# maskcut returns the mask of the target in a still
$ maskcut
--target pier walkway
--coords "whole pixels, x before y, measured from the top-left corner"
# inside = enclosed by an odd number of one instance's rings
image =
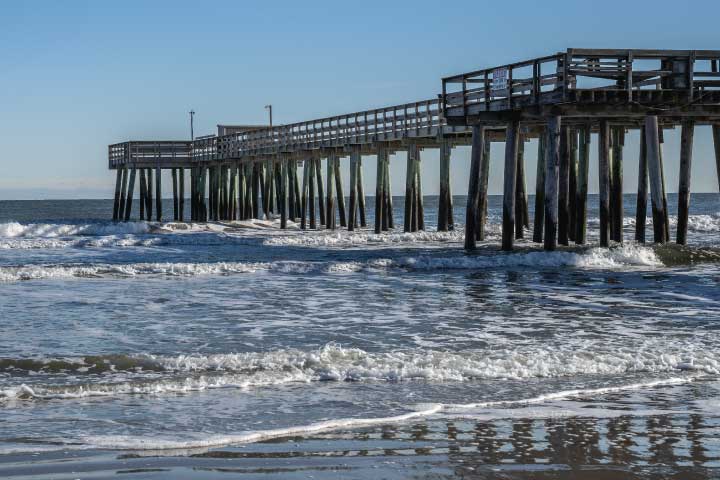
[[[644,243],[647,198],[651,198],[655,242],[670,241],[662,147],[664,129],[682,128],[677,243],[686,243],[694,126],[712,125],[717,163],[720,173],[720,50],[640,50],[570,49],[553,55],[443,78],[442,93],[433,99],[285,125],[247,128],[219,126],[219,134],[188,141],[131,141],[109,145],[109,169],[117,169],[114,220],[130,220],[135,182],[139,182],[140,218],[151,219],[155,197],[155,219],[162,220],[160,176],[167,169],[173,178],[174,220],[184,220],[184,170],[190,170],[190,219],[194,221],[249,219],[279,213],[283,229],[289,220],[299,221],[302,229],[346,227],[350,230],[366,224],[362,171],[363,156],[373,155],[377,157],[375,232],[394,228],[389,176],[389,154],[407,150],[404,231],[424,230],[423,201],[420,180],[421,150],[431,148],[440,149],[440,188],[438,230],[453,229],[450,159],[453,146],[472,145],[465,237],[465,248],[472,249],[485,235],[490,142],[505,142],[502,247],[508,251],[530,226],[524,171],[524,143],[531,138],[539,138],[533,239],[552,251],[558,244],[585,243],[590,140],[597,137],[599,162],[600,245],[623,239],[622,171],[625,134],[634,128],[641,131],[635,239]],[[350,156],[349,209],[345,204],[339,159]],[[324,180],[320,166],[322,159],[327,160]]]

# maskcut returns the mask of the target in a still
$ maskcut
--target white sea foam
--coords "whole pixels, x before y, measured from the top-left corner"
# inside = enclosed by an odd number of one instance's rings
[[[690,371],[694,374],[720,375],[720,356],[712,349],[678,342],[647,341],[630,346],[573,343],[563,347],[499,348],[455,353],[435,350],[419,349],[402,352],[372,352],[330,344],[313,351],[286,349],[264,352],[207,355],[185,355],[170,357],[145,355],[135,360],[124,358],[123,362],[152,366],[154,371],[147,375],[141,373],[127,381],[128,372],[121,372],[121,382],[72,385],[16,385],[0,390],[0,400],[22,399],[81,398],[95,396],[178,393],[218,388],[245,388],[253,386],[283,384],[290,382],[342,381],[399,381],[463,382],[479,380],[571,377],[581,375],[619,376],[636,373],[656,375]]]
[[[649,389],[691,382],[696,378],[676,378],[603,388],[560,391],[534,397],[496,402],[483,402],[463,405],[438,403],[417,405],[414,410],[398,415],[370,418],[342,418],[295,426],[225,435],[212,435],[205,437],[181,441],[151,437],[119,435],[105,436],[88,436],[81,439],[85,444],[84,448],[92,447],[107,449],[134,450],[182,450],[254,443],[271,439],[295,436],[303,436],[330,431],[363,428],[379,425],[400,424],[425,418],[461,417],[470,415],[469,410],[492,409],[499,406],[508,407],[544,403],[578,397],[594,397],[628,391]]]
[[[464,230],[456,230],[448,232],[427,231],[413,232],[388,232],[379,234],[369,233],[359,233],[337,232],[330,233],[320,232],[309,233],[305,235],[279,236],[267,239],[263,243],[270,246],[345,246],[406,243],[427,242],[460,242],[464,237]]]
[[[70,224],[36,223],[23,224],[18,222],[7,222],[5,223],[0,223],[0,237],[13,238],[21,237],[30,238],[51,238],[73,236],[101,236],[146,233],[150,231],[150,225],[145,222],[128,222],[118,223],[108,222],[86,223]]]

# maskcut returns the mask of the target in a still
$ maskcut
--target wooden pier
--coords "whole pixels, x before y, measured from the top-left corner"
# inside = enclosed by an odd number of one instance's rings
[[[472,146],[464,247],[472,250],[485,235],[491,142],[505,142],[503,197],[502,248],[508,251],[533,223],[532,240],[551,250],[570,243],[585,244],[589,163],[592,134],[596,134],[599,159],[600,245],[623,241],[623,150],[627,131],[636,129],[641,131],[635,240],[644,242],[647,198],[650,194],[655,243],[670,241],[662,145],[664,129],[681,128],[680,168],[677,243],[686,244],[694,127],[698,125],[712,125],[717,167],[720,175],[720,50],[639,50],[571,49],[559,54],[443,78],[441,96],[423,101],[273,127],[219,127],[218,134],[189,141],[130,141],[109,146],[109,168],[117,170],[113,220],[130,220],[135,182],[139,182],[140,218],[163,220],[160,180],[163,170],[171,170],[173,190],[173,220],[184,220],[185,170],[190,174],[190,221],[242,220],[279,214],[284,229],[289,221],[298,222],[303,229],[347,227],[348,231],[367,224],[362,175],[362,156],[376,156],[375,233],[395,228],[390,190],[390,154],[407,151],[403,231],[415,231],[425,229],[420,167],[424,149],[440,149],[438,231],[454,229],[450,184],[452,148],[459,145]],[[525,179],[525,141],[539,138],[534,220],[530,222]],[[350,192],[343,192],[340,158],[349,157]],[[325,180],[320,166],[326,161]]]

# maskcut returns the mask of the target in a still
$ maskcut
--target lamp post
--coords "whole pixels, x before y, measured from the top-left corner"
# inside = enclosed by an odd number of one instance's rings
[[[269,127],[272,128],[273,124],[272,109],[272,105],[270,104],[268,105],[266,105],[265,108],[266,109],[269,111]]]
[[[194,110],[192,110],[189,112],[190,118],[190,123],[191,137],[191,141],[194,141],[194,114],[195,114]]]

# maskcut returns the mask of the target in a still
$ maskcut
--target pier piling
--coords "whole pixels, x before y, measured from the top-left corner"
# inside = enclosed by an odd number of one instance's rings
[[[545,170],[544,213],[545,220],[544,235],[544,249],[548,251],[556,250],[557,244],[558,220],[558,198],[561,130],[561,117],[550,117],[547,122],[546,135]]]
[[[517,169],[518,161],[518,148],[520,133],[519,131],[520,125],[519,121],[513,121],[507,126],[506,134],[504,177],[503,211],[502,232],[502,250],[509,251],[513,249],[515,234],[515,210]]]
[[[544,215],[545,174],[546,146],[546,140],[547,134],[541,131],[538,141],[536,172],[535,205],[534,213],[533,242],[538,243],[543,243]]]
[[[599,199],[600,243],[600,247],[608,247],[610,238],[609,232],[610,226],[610,156],[611,152],[610,147],[610,126],[607,118],[600,121],[599,140],[599,163],[598,167],[599,175]]]
[[[471,161],[466,213],[466,224],[464,248],[467,250],[472,250],[476,249],[476,223],[478,218],[478,214],[480,190],[480,173],[483,154],[485,147],[485,128],[481,125],[473,125],[472,131]]]
[[[587,124],[580,128],[578,135],[578,166],[576,202],[576,236],[575,240],[576,244],[584,244],[586,240],[587,214],[587,205],[589,166],[590,149],[591,139],[591,125]]]
[[[689,212],[690,198],[691,171],[693,142],[694,136],[694,123],[691,121],[686,121],[682,123],[681,138],[681,148],[679,177],[678,200],[677,234],[676,240],[678,244],[683,245],[687,244],[687,233]]]

